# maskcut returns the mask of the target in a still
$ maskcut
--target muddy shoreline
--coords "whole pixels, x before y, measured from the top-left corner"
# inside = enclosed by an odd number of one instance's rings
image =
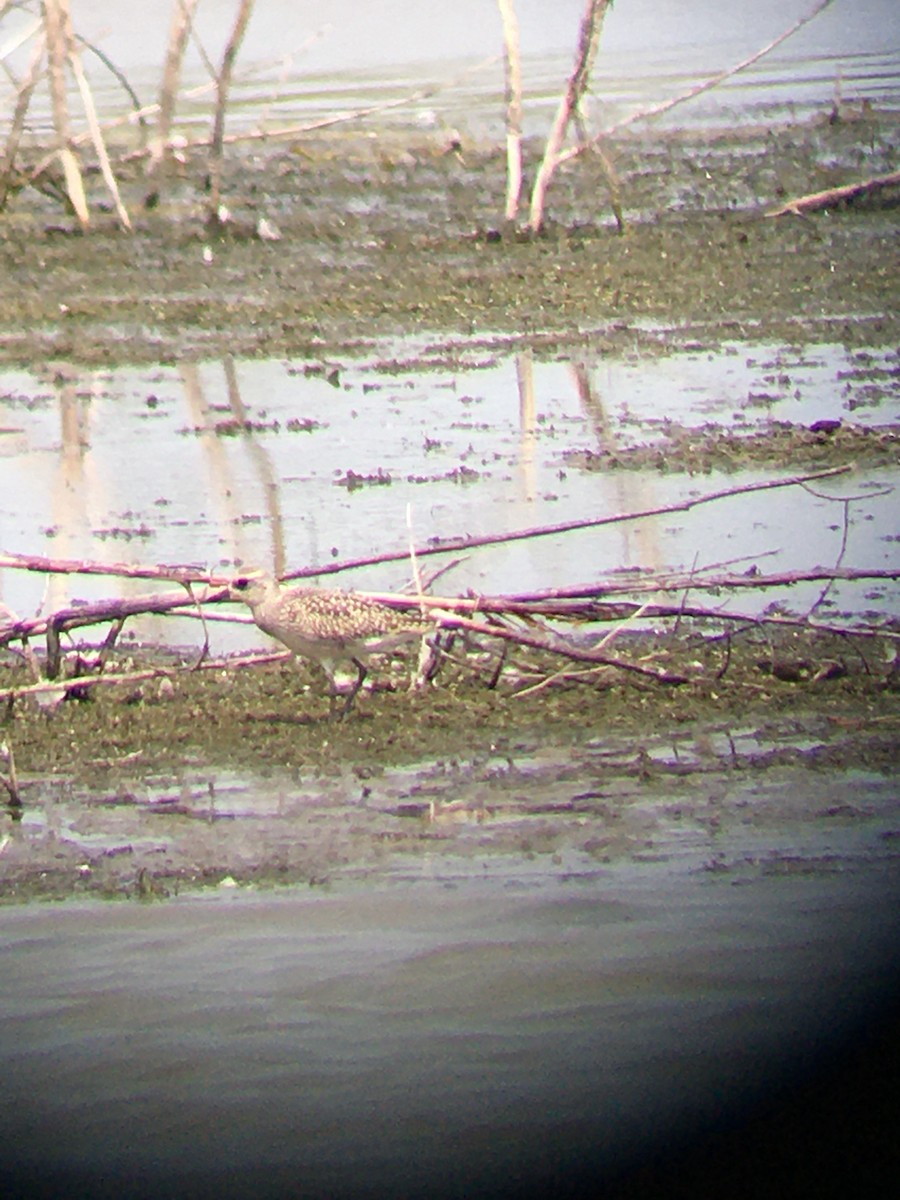
[[[448,147],[441,139],[342,138],[229,156],[223,193],[230,215],[224,226],[206,224],[205,162],[194,157],[170,180],[149,183],[138,160],[127,167],[121,186],[135,226],[132,236],[118,230],[113,216],[99,212],[89,236],[82,236],[56,199],[23,189],[0,220],[0,265],[7,283],[0,296],[0,358],[13,364],[63,359],[81,363],[165,361],[228,354],[330,358],[366,352],[377,339],[482,338],[488,347],[530,345],[554,354],[584,343],[609,351],[636,344],[663,352],[682,338],[711,344],[737,337],[843,340],[853,346],[896,342],[896,188],[806,218],[767,218],[764,213],[785,199],[874,175],[897,158],[900,118],[866,108],[834,122],[827,117],[785,130],[628,136],[610,144],[628,225],[624,236],[616,235],[605,177],[595,160],[581,161],[561,172],[551,193],[546,232],[535,240],[503,227],[504,156],[500,148]],[[282,240],[265,241],[255,235],[260,219],[276,225]],[[537,147],[530,146],[527,170],[533,172]]]
[[[587,161],[562,174],[552,194],[548,230],[535,240],[502,227],[503,157],[496,149],[383,139],[331,142],[229,157],[226,193],[233,217],[215,230],[204,224],[204,163],[195,159],[163,189],[150,188],[137,166],[124,181],[128,206],[138,214],[131,237],[101,213],[90,236],[80,236],[54,200],[23,191],[0,221],[0,362],[53,372],[67,364],[170,362],[227,354],[302,359],[318,370],[379,348],[383,367],[453,363],[458,355],[529,346],[548,356],[629,349],[661,355],[684,345],[713,348],[736,338],[842,342],[853,347],[900,345],[897,309],[896,194],[889,192],[806,218],[766,219],[764,211],[786,198],[877,173],[900,146],[899,118],[865,110],[834,123],[824,119],[788,131],[628,138],[612,147],[630,225],[616,235],[600,167]],[[392,854],[455,853],[473,830],[484,832],[483,853],[578,858],[669,852],[668,816],[642,817],[626,837],[610,836],[610,823],[631,820],[641,797],[690,787],[684,819],[698,828],[727,815],[720,801],[741,775],[791,770],[804,779],[804,821],[822,815],[811,782],[819,773],[834,795],[863,767],[884,780],[896,772],[899,707],[894,642],[752,647],[729,663],[718,683],[672,689],[622,683],[549,689],[525,701],[459,677],[421,697],[397,689],[366,697],[352,720],[327,723],[314,676],[285,669],[181,675],[171,695],[155,684],[107,689],[49,712],[20,700],[2,710],[0,738],[14,747],[26,811],[1,817],[0,900],[73,895],[160,897],[196,885],[314,883],[381,869]],[[721,426],[686,440],[672,429],[667,444],[630,452],[636,465],[695,471],[732,459],[740,466],[798,462],[871,468],[897,463],[898,430],[890,425],[872,431],[795,429],[735,445]],[[277,774],[282,817],[251,827],[215,801],[225,772],[238,772],[246,793]],[[728,749],[728,739],[768,729],[751,755]],[[698,749],[680,774],[669,751],[687,739]],[[551,766],[532,770],[523,800],[517,773],[544,754]],[[572,798],[599,789],[596,810],[575,811]],[[280,242],[255,236],[260,218],[278,224]],[[555,811],[537,812],[534,800],[560,788]],[[25,682],[20,665],[3,671],[3,687]],[[597,766],[603,739],[617,739],[614,757]],[[705,654],[689,641],[672,645],[672,653]],[[500,800],[484,797],[505,771]],[[577,464],[606,469],[628,461]],[[875,383],[890,396],[895,378]]]
[[[685,837],[700,869],[739,879],[776,869],[774,845],[795,827],[816,833],[845,826],[876,833],[881,855],[897,856],[899,843],[890,836],[900,722],[900,692],[890,646],[810,636],[738,640],[727,653],[711,648],[701,676],[702,639],[670,638],[669,663],[693,663],[699,682],[673,687],[610,676],[600,684],[569,683],[518,698],[521,682],[505,677],[494,690],[465,669],[447,670],[435,688],[409,693],[403,673],[384,675],[344,721],[331,720],[320,674],[284,663],[253,670],[195,672],[96,689],[45,711],[25,697],[7,705],[1,735],[15,750],[22,809],[7,809],[0,869],[0,902],[87,894],[109,898],[164,898],[195,887],[322,886],[414,870],[433,858],[536,863],[534,868],[576,878],[609,864],[678,858]],[[832,847],[830,852],[788,854],[782,869],[826,874],[860,865]],[[746,854],[747,819],[771,851],[760,857]],[[634,639],[626,653],[659,657],[661,639]],[[2,686],[24,683],[22,670],[2,673]],[[776,802],[747,804],[769,788]],[[145,651],[122,666],[149,665]]]

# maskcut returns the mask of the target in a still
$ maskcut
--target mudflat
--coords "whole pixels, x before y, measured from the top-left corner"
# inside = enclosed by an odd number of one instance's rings
[[[610,146],[627,225],[620,235],[612,218],[607,175],[589,158],[562,171],[551,194],[546,229],[535,238],[503,224],[504,157],[499,150],[392,139],[340,139],[229,157],[226,182],[227,221],[207,222],[202,160],[151,187],[136,164],[121,180],[136,229],[127,235],[102,211],[86,236],[51,197],[22,191],[0,221],[0,361],[17,364],[165,362],[225,353],[339,363],[393,339],[421,338],[423,360],[451,362],[462,347],[529,347],[547,356],[634,346],[661,357],[673,346],[716,347],[733,338],[842,342],[856,348],[898,346],[896,188],[803,217],[764,215],[786,199],[876,174],[897,156],[898,116],[863,109],[789,129],[634,136]],[[671,642],[629,640],[629,655],[662,655],[690,681],[674,687],[624,675],[566,680],[519,698],[529,671],[551,668],[525,659],[495,687],[457,665],[424,692],[406,692],[403,679],[361,700],[345,722],[331,722],[316,673],[279,665],[255,671],[204,671],[106,688],[43,710],[24,697],[5,702],[0,736],[14,751],[24,809],[5,814],[0,892],[7,899],[74,894],[161,895],[198,884],[327,881],[358,870],[377,873],[398,855],[439,852],[559,856],[559,868],[668,850],[673,819],[700,831],[742,816],[747,781],[789,769],[791,801],[812,824],[822,816],[822,780],[841,821],[882,819],[883,782],[896,772],[898,705],[895,630],[863,639],[809,629],[715,641],[685,621]],[[897,429],[883,426],[871,433],[790,431],[741,443],[739,467],[855,464],[858,474],[897,463]],[[639,466],[692,471],[730,450],[724,426]],[[179,665],[179,652],[133,646],[118,667]],[[0,677],[2,689],[30,682],[19,659],[9,657]],[[726,872],[748,869],[745,855],[704,858]],[[871,380],[884,396],[897,395],[896,367]],[[798,816],[774,807],[773,837]],[[258,236],[261,219],[278,228],[279,241]],[[872,804],[841,800],[860,787]],[[833,869],[810,850],[808,869]]]

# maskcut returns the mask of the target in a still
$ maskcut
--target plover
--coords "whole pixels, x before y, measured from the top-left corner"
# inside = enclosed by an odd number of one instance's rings
[[[406,643],[421,639],[435,629],[435,622],[426,620],[421,614],[393,608],[378,601],[345,590],[302,587],[283,587],[262,573],[237,577],[229,587],[229,596],[248,605],[259,628],[285,645],[294,654],[317,662],[327,674],[333,706],[340,693],[336,680],[336,670],[343,662],[356,668],[357,678],[345,698],[339,717],[347,715],[366,676],[368,659],[372,653],[391,652]]]

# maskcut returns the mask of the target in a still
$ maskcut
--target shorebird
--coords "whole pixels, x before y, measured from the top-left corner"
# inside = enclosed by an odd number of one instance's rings
[[[255,622],[260,629],[283,643],[294,654],[317,662],[328,676],[332,705],[341,694],[336,681],[336,668],[342,663],[356,667],[357,678],[345,698],[339,717],[343,718],[348,713],[367,674],[368,657],[373,653],[390,652],[435,630],[435,623],[424,619],[420,614],[398,610],[372,599],[343,590],[301,587],[283,588],[270,577],[259,574],[237,577],[229,587],[229,598],[243,601],[249,606]]]

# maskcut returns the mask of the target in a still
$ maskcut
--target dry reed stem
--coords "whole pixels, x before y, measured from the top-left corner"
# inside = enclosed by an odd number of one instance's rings
[[[216,78],[217,97],[210,143],[210,168],[211,182],[209,207],[212,215],[217,214],[220,202],[225,114],[235,60],[253,9],[253,0],[240,0],[237,17],[223,54],[222,64]]]
[[[169,142],[184,54],[190,32],[193,15],[199,0],[176,0],[173,10],[165,63],[158,105],[158,115],[155,134],[150,140],[149,151],[148,175],[161,165]]]
[[[506,193],[505,220],[514,221],[518,213],[522,187],[522,121],[523,115],[521,58],[519,28],[514,0],[497,0],[503,28],[506,99],[507,189]]]
[[[42,7],[47,44],[49,76],[52,109],[57,141],[57,151],[63,167],[67,193],[83,230],[88,228],[89,216],[80,168],[72,148],[72,139],[65,78],[65,66],[70,54],[68,35],[70,27],[68,0],[43,0]]]
[[[0,165],[0,211],[4,210],[12,185],[13,168],[24,128],[25,117],[35,88],[42,74],[41,64],[46,47],[46,40],[42,31],[36,40],[25,75],[18,84],[16,101],[2,161]],[[36,28],[42,28],[39,21]]]
[[[111,195],[119,221],[125,230],[131,231],[132,227],[127,211],[122,202],[117,183],[111,165],[99,123],[93,97],[69,26],[67,30],[67,39],[69,47],[69,61],[81,95],[90,134],[97,155],[104,181]]]

